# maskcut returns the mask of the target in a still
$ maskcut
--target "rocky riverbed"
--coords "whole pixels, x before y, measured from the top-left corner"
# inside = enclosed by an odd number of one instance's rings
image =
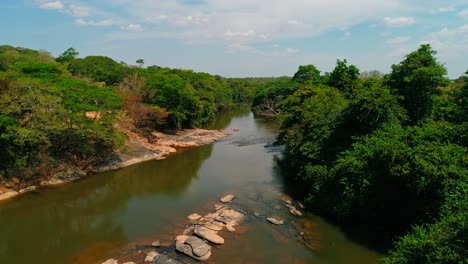
[[[212,250],[230,250],[223,246],[225,243],[225,236],[231,233],[237,234],[241,236],[243,232],[238,232],[235,227],[240,227],[239,229],[244,230],[249,227],[245,222],[246,218],[251,218],[257,221],[262,221],[270,224],[273,233],[279,233],[280,236],[288,237],[285,239],[298,238],[297,242],[301,243],[305,246],[312,248],[305,233],[294,219],[303,216],[297,207],[304,209],[302,203],[293,201],[290,197],[285,196],[279,203],[283,202],[284,206],[278,208],[276,204],[272,210],[276,211],[280,210],[289,211],[291,218],[287,219],[283,219],[275,215],[262,215],[256,211],[246,212],[236,205],[231,205],[232,201],[238,198],[233,194],[229,194],[219,199],[220,203],[215,203],[211,212],[204,214],[193,213],[187,216],[186,220],[185,227],[180,233],[175,232],[175,236],[171,242],[162,243],[158,240],[146,245],[134,245],[131,249],[123,250],[119,257],[109,258],[101,264],[115,264],[122,263],[126,264],[145,263],[161,264],[196,263],[200,261],[208,263],[216,263],[210,258],[215,254]],[[284,236],[283,231],[277,230],[280,225],[285,226],[287,234],[294,233],[294,236]],[[230,240],[237,238],[230,236]]]

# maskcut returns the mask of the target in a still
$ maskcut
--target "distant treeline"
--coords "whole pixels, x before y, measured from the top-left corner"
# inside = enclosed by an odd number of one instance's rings
[[[428,45],[422,45],[419,49],[409,54],[386,75],[374,73],[361,76],[358,68],[339,59],[333,72],[323,74],[313,65],[300,66],[293,78],[278,79],[257,90],[253,107],[256,111],[275,115],[281,127],[278,141],[285,145],[286,163],[297,172],[293,180],[307,186],[307,203],[315,211],[343,223],[348,222],[361,223],[388,241],[395,241],[394,247],[384,261],[388,263],[468,263],[468,114],[468,78],[465,74],[453,82],[446,79],[446,68],[433,56],[437,53]]]
[[[185,70],[164,68],[156,66],[143,67],[144,59],[137,60],[138,66],[130,66],[103,56],[90,56],[83,58],[77,58],[78,52],[71,47],[55,59],[49,52],[0,45],[0,182],[7,179],[21,182],[40,180],[43,176],[53,173],[52,169],[68,164],[83,167],[123,147],[126,137],[122,132],[115,128],[115,124],[122,120],[131,121],[140,134],[151,139],[151,131],[158,130],[174,131],[178,129],[204,125],[219,112],[241,103],[252,103],[256,88],[267,82],[262,79],[233,79]]]

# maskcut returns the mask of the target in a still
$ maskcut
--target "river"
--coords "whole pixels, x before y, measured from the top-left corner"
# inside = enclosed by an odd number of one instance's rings
[[[282,171],[277,164],[281,149],[268,147],[273,141],[277,129],[272,122],[261,118],[255,118],[248,108],[221,115],[210,127],[215,128],[239,128],[238,132],[214,144],[188,150],[163,160],[145,162],[115,171],[100,174],[66,185],[28,193],[12,200],[0,202],[0,263],[96,263],[129,251],[134,246],[160,239],[162,243],[171,243],[177,231],[183,229],[187,215],[195,212],[203,214],[212,210],[212,205],[228,192],[236,195],[233,205],[249,214],[236,233],[225,235],[226,244],[214,248],[210,263],[354,263],[365,264],[376,263],[381,255],[353,241],[338,228],[308,212],[301,218],[291,216],[282,204],[281,197],[287,190]],[[294,220],[294,225],[275,226],[265,221],[265,216],[279,216],[289,223]],[[257,217],[253,215],[254,211],[261,214]],[[304,232],[302,238],[299,232]]]

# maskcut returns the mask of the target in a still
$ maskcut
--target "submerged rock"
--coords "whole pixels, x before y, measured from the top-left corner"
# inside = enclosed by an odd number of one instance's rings
[[[216,231],[213,231],[203,226],[196,226],[194,229],[194,233],[198,236],[199,236],[215,244],[224,244],[224,238],[221,237],[214,232]]]
[[[152,263],[153,264],[182,264],[182,263],[178,261],[167,256],[168,255],[158,254],[160,255],[156,256]]]
[[[282,220],[277,219],[273,217],[268,217],[267,220],[271,223],[277,225],[283,225],[284,223],[284,221]]]
[[[228,195],[227,195],[223,197],[219,200],[221,200],[221,202],[226,203],[228,203],[232,201],[235,197],[234,195],[230,194]]]
[[[201,218],[202,216],[196,213],[194,213],[192,214],[187,217],[190,221],[195,221]]]

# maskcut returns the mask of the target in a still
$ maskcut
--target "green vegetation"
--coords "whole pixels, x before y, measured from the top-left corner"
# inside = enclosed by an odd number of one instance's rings
[[[76,58],[79,54],[75,49],[69,48],[55,59],[46,52],[8,46],[0,46],[0,181],[13,178],[29,182],[39,181],[54,172],[54,168],[73,166],[84,168],[114,152],[122,149],[125,141],[125,135],[115,127],[115,123],[131,121],[140,134],[152,140],[150,132],[156,129],[172,130],[202,125],[211,120],[220,110],[232,107],[238,103],[247,103],[253,100],[254,91],[258,85],[253,80],[235,79],[227,79],[217,76],[185,70],[168,69],[155,66],[143,68],[144,59],[137,59],[138,67],[129,66],[103,56],[90,56],[83,58]]]
[[[285,145],[285,162],[298,173],[294,180],[308,186],[307,202],[314,211],[340,222],[358,222],[374,228],[383,237],[396,242],[385,263],[466,263],[468,259],[468,218],[467,99],[468,77],[464,76],[451,83],[445,76],[446,70],[434,57],[435,53],[429,45],[422,45],[419,49],[407,55],[401,63],[392,66],[392,72],[384,77],[374,74],[367,78],[360,78],[359,68],[339,60],[333,72],[322,74],[313,65],[301,66],[292,79],[281,79],[257,90],[253,105],[263,111],[271,106],[280,124],[279,142]]]

